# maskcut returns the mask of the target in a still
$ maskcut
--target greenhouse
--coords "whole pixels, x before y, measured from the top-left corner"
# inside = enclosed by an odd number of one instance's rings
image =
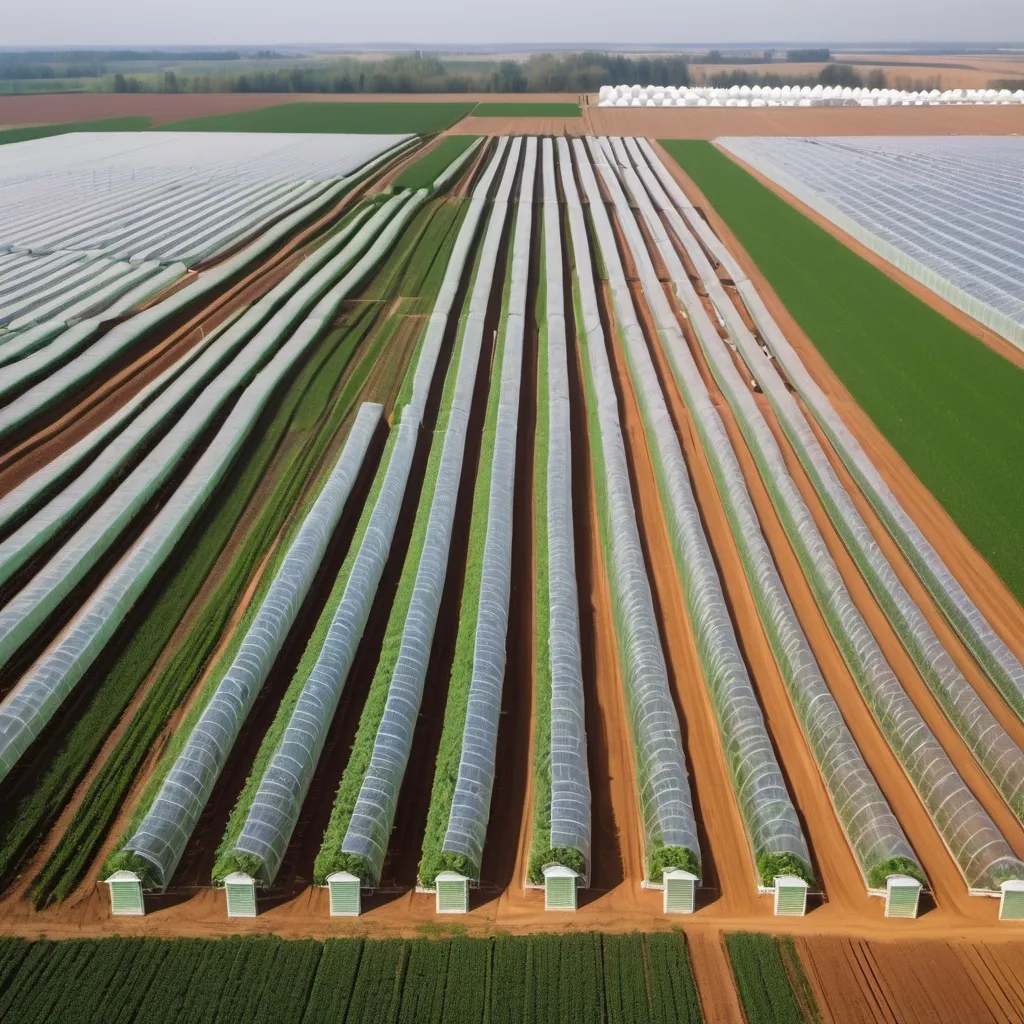
[[[934,138],[726,138],[719,140],[723,147],[771,179],[882,257],[1018,347],[1024,348],[1024,196],[1021,189],[1024,149],[1015,137],[952,137]]]

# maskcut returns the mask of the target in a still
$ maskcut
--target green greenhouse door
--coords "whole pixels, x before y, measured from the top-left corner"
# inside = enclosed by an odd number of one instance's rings
[[[328,878],[330,901],[330,916],[359,916],[361,910],[360,893],[360,881],[356,876],[339,873]]]
[[[1015,881],[1003,883],[999,916],[1000,920],[1024,920],[1024,882]]]
[[[140,882],[135,880],[115,880],[109,882],[112,914],[120,916],[144,916],[143,896]]]
[[[663,911],[667,914],[693,914],[695,907],[695,895],[697,876],[689,872],[679,869],[666,869],[663,873]]]
[[[235,874],[225,879],[225,888],[227,904],[227,913],[229,917],[256,917],[256,900],[254,880],[245,875]]]
[[[887,883],[887,892],[885,914],[886,918],[916,919],[917,915],[921,885],[916,879],[908,878],[890,878]]]
[[[564,910],[573,911],[577,909],[576,894],[577,885],[575,877],[548,877],[545,882],[545,905],[547,910]]]
[[[804,916],[806,909],[806,901],[808,886],[806,882],[799,878],[790,876],[778,876],[775,880],[774,912],[776,916]]]
[[[436,909],[438,913],[466,913],[468,909],[468,879],[454,872],[446,872],[439,873],[435,882],[436,888]]]

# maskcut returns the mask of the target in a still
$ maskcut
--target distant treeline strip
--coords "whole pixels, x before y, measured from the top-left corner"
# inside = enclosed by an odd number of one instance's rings
[[[476,92],[522,93],[533,92],[591,92],[608,83],[624,81],[677,86],[690,84],[688,57],[682,55],[632,58],[600,52],[586,52],[575,54],[538,54],[521,63],[510,60],[484,65],[477,72],[461,61],[456,72],[436,57],[410,55],[371,61],[346,58],[320,64],[251,72],[184,75],[171,71],[148,75],[115,75],[111,86],[115,92],[393,93]]]

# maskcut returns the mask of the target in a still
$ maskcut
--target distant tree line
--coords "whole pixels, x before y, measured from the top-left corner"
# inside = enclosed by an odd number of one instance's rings
[[[128,62],[172,63],[208,61],[226,62],[240,60],[242,55],[234,50],[216,51],[158,51],[106,50],[38,51],[0,53],[0,80],[15,80],[22,79],[41,80],[61,78],[102,78],[110,72],[112,65]],[[256,55],[268,58],[282,56],[272,51],[263,51]]]
[[[599,52],[571,54],[538,54],[521,63],[512,60],[483,64],[478,71],[461,61],[457,70],[447,68],[440,58],[421,54],[374,60],[347,58],[311,66],[233,73],[189,75],[172,72],[148,76],[115,74],[112,85],[114,92],[167,92],[340,93],[591,92],[606,84],[631,83],[662,85],[685,85],[690,83],[688,60],[682,56],[632,58]]]
[[[887,88],[886,74],[879,68],[872,69],[867,75],[861,75],[852,65],[828,63],[817,75],[781,75],[777,73],[739,70],[715,73],[707,77],[705,84],[719,88],[728,88],[734,85],[781,87],[785,85],[812,86],[816,85],[850,87]]]

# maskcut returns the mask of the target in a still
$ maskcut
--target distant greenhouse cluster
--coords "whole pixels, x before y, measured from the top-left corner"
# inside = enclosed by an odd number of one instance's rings
[[[898,89],[827,86],[819,84],[812,86],[784,86],[780,87],[736,85],[726,88],[623,85],[601,87],[599,93],[599,107],[789,107],[852,106],[871,107],[949,105],[999,105],[1024,104],[1024,90],[968,89],[907,91]]]

